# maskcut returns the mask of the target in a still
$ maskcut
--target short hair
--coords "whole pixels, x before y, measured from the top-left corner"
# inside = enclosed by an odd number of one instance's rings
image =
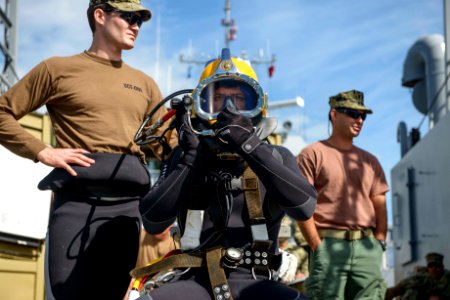
[[[87,16],[89,25],[92,32],[93,34],[95,31],[95,26],[94,11],[97,9],[101,9],[105,11],[109,11],[113,8],[111,6],[105,3],[101,3],[103,4],[94,5],[90,5],[87,10]]]

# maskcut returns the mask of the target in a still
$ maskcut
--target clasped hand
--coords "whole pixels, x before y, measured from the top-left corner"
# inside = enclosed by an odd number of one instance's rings
[[[247,140],[251,137],[254,132],[254,128],[250,119],[238,113],[234,108],[226,107],[217,115],[217,121],[213,126],[215,136],[222,142],[226,143],[232,148],[237,149]],[[193,132],[188,119],[190,117],[185,108],[181,106],[176,108],[177,112],[175,124],[178,132],[179,145],[183,150],[185,154],[185,162],[191,165],[194,161],[201,144],[198,136]]]
[[[235,109],[230,107],[226,107],[217,117],[217,121],[214,125],[214,130],[217,137],[234,147],[239,147],[253,134],[254,130],[252,123],[250,119],[238,113]]]

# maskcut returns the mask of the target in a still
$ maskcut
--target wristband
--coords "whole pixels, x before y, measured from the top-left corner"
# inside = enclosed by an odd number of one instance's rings
[[[242,144],[241,148],[245,153],[250,154],[260,143],[261,145],[261,140],[255,135],[257,134],[253,134]]]

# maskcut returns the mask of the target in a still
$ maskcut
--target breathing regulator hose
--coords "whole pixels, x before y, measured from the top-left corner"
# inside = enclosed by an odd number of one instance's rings
[[[176,110],[173,108],[147,128],[145,129],[148,124],[153,117],[156,112],[167,102],[172,99],[173,101],[180,101],[179,99],[173,99],[180,95],[187,94],[191,94],[193,91],[193,89],[185,89],[173,93],[169,95],[160,101],[146,117],[134,136],[134,141],[139,145],[144,145],[149,143],[155,140],[160,140],[163,138],[160,136],[153,136],[154,131],[160,127],[176,113]]]

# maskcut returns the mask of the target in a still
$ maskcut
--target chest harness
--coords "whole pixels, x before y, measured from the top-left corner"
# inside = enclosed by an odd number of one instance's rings
[[[169,282],[175,278],[187,273],[192,268],[207,268],[213,299],[218,300],[233,300],[227,280],[225,270],[231,270],[241,267],[251,270],[252,275],[256,280],[256,274],[266,274],[269,279],[273,279],[273,274],[279,267],[281,263],[281,256],[270,253],[269,249],[272,243],[268,236],[266,221],[264,217],[260,195],[258,178],[248,165],[244,170],[243,176],[230,180],[228,190],[239,189],[243,191],[250,222],[252,242],[249,246],[243,249],[233,247],[225,248],[218,246],[207,249],[203,251],[198,250],[200,242],[200,235],[202,227],[204,210],[188,210],[186,218],[186,228],[180,240],[181,250],[175,250],[143,267],[132,270],[129,274],[136,280],[133,289],[143,295],[148,291]]]

